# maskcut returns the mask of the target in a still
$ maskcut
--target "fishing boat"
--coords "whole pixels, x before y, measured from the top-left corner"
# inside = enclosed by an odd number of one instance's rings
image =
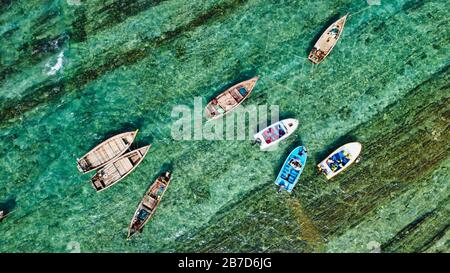
[[[151,146],[152,145],[148,145],[129,152],[121,156],[112,162],[107,164],[94,175],[91,179],[92,184],[95,190],[99,192],[108,188],[120,181],[124,178],[130,173],[141,163],[143,159],[146,155]]]
[[[348,15],[348,14],[339,19],[327,28],[324,33],[323,33],[315,44],[308,57],[309,60],[315,64],[318,64],[324,60],[328,55],[334,47],[340,38],[346,22]]]
[[[101,168],[109,162],[115,159],[121,155],[128,150],[135,138],[138,130],[135,131],[122,133],[114,136],[101,143],[95,147],[81,158],[77,160],[77,166],[80,172],[85,173]]]
[[[307,149],[303,146],[299,146],[292,151],[287,158],[284,163],[282,168],[279,173],[274,183],[280,186],[279,192],[284,189],[291,193],[297,182],[303,170],[306,163],[307,155]]]
[[[170,172],[165,172],[164,174],[160,175],[145,194],[142,200],[139,204],[135,212],[130,224],[127,239],[134,235],[136,232],[140,232],[144,226],[152,217],[157,207],[161,201],[163,196],[169,185],[171,178]]]
[[[330,179],[338,174],[350,166],[358,157],[361,151],[362,147],[361,143],[357,142],[353,142],[345,144],[337,149],[321,162],[317,165],[320,171],[324,173],[327,179]]]
[[[293,133],[297,129],[299,122],[295,119],[284,119],[273,124],[265,128],[254,135],[255,140],[260,146],[260,150],[264,150],[278,143],[282,140],[285,139]]]
[[[205,114],[208,119],[217,119],[221,117],[230,112],[243,102],[250,94],[254,87],[259,77],[254,77],[254,78],[244,81],[233,86],[222,93],[210,101],[207,105],[205,109]]]

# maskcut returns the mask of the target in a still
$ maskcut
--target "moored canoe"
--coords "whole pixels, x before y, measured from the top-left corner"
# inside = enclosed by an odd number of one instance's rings
[[[238,106],[249,96],[253,89],[256,84],[258,78],[257,76],[253,78],[239,83],[229,88],[213,99],[208,103],[205,109],[205,114],[208,119],[217,119],[225,115],[233,110]]]
[[[128,234],[127,239],[134,235],[136,232],[140,232],[146,223],[152,218],[154,214],[156,209],[161,201],[163,196],[167,189],[171,180],[171,172],[166,172],[163,174],[161,174],[146,192],[143,198],[139,204],[136,210],[129,226]]]
[[[151,146],[152,145],[148,145],[129,152],[121,156],[112,162],[111,162],[106,165],[95,174],[91,179],[92,184],[95,190],[99,192],[108,188],[117,183],[123,179],[135,169],[142,161],[146,155]]]
[[[106,140],[99,144],[79,159],[77,159],[77,166],[80,172],[85,173],[101,168],[109,162],[115,159],[127,151],[133,142],[137,134],[138,130],[135,131],[127,132],[116,135]]]

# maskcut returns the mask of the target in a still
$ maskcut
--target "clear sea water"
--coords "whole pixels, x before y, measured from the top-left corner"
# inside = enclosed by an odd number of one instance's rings
[[[350,0],[292,1],[250,0],[90,0],[47,0],[9,1],[0,2],[0,207],[11,214],[0,223],[0,252],[240,252],[418,252],[450,252],[450,165],[449,18],[450,2],[410,0],[376,1]],[[282,116],[300,119],[300,128],[274,151],[262,152],[248,141],[178,141],[171,138],[172,108],[178,105],[193,106],[195,96],[206,102],[229,86],[256,75],[261,77],[246,104],[278,105]],[[153,144],[143,163],[124,180],[104,192],[96,193],[89,183],[90,175],[81,175],[76,168],[76,159],[100,142],[117,133],[140,128],[134,147]],[[128,224],[144,192],[161,171],[172,169],[173,180],[155,215],[141,234],[129,241],[125,240]],[[315,165],[329,152],[349,141],[363,142],[362,162],[330,181],[316,172]],[[303,143],[311,154],[304,172],[292,194],[277,194],[274,180],[285,158],[293,148]],[[349,11],[350,15],[342,37],[333,51],[322,64],[314,67],[305,59],[314,42],[329,24]]]

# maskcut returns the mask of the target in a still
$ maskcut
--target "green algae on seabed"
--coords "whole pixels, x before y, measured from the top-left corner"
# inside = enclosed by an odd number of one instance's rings
[[[368,8],[366,1],[267,1],[249,0],[183,1],[177,0],[155,1],[82,1],[78,6],[62,0],[44,1],[13,1],[7,6],[0,6],[0,166],[0,204],[14,211],[0,226],[0,252],[66,252],[75,241],[82,252],[267,251],[363,251],[370,251],[371,242],[379,243],[381,251],[414,251],[449,252],[449,108],[449,3],[440,1],[382,1],[381,5]],[[274,152],[263,153],[246,141],[175,141],[170,136],[172,106],[193,104],[193,97],[200,96],[205,102],[229,85],[256,74],[261,78],[247,104],[279,105],[282,116],[297,117],[301,123],[298,131]],[[135,147],[152,142],[152,148],[143,163],[121,183],[97,195],[88,183],[89,175],[81,176],[76,169],[75,159],[100,141],[118,132],[140,128]],[[130,241],[124,240],[128,223],[144,191],[160,171],[171,168],[174,179],[154,217],[141,234]],[[351,139],[364,143],[362,162],[329,182],[315,172],[314,164],[331,150]],[[273,181],[286,155],[299,143],[309,148],[311,159],[292,195],[276,195]],[[328,58],[313,70],[305,57],[327,22],[347,12],[351,14],[341,40]],[[50,72],[61,54],[62,66],[53,76]]]

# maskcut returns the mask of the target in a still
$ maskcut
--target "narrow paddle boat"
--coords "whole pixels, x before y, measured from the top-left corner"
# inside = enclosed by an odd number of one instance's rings
[[[340,147],[330,154],[330,155],[317,165],[319,170],[323,172],[327,179],[330,179],[349,167],[352,163],[356,161],[362,149],[361,143],[357,142],[352,142],[344,145]]]
[[[82,157],[79,159],[77,159],[77,166],[80,172],[85,173],[101,168],[109,162],[115,159],[121,155],[128,150],[135,138],[138,130],[135,131],[122,133],[114,136],[110,138],[99,144]]]
[[[282,140],[285,139],[293,133],[297,129],[299,122],[295,119],[284,119],[273,124],[265,128],[254,135],[255,142],[260,145],[260,149],[263,150],[267,149],[272,146],[278,143]]]
[[[348,16],[348,12],[346,15],[339,19],[327,28],[324,33],[323,33],[315,44],[308,57],[309,60],[315,64],[318,64],[324,60],[326,56],[328,56],[331,51],[334,47],[340,38],[346,22]]]
[[[128,239],[132,236],[137,232],[141,232],[144,226],[152,217],[161,200],[169,185],[171,178],[170,172],[165,172],[164,174],[160,175],[145,194],[142,200],[139,204],[137,209],[135,212],[130,224],[127,239]]]
[[[239,105],[249,96],[255,85],[258,79],[257,75],[255,78],[244,81],[233,86],[228,89],[210,101],[207,105],[205,109],[205,114],[208,119],[217,119],[221,117],[235,109]]]
[[[307,155],[307,149],[303,146],[299,146],[292,151],[287,158],[284,163],[274,183],[280,186],[278,193],[284,189],[291,193],[297,182],[303,170],[306,163]]]
[[[152,145],[148,145],[129,152],[121,156],[98,171],[91,179],[92,184],[97,193],[110,187],[123,179],[130,173],[141,163],[143,159],[146,155],[151,146]]]

